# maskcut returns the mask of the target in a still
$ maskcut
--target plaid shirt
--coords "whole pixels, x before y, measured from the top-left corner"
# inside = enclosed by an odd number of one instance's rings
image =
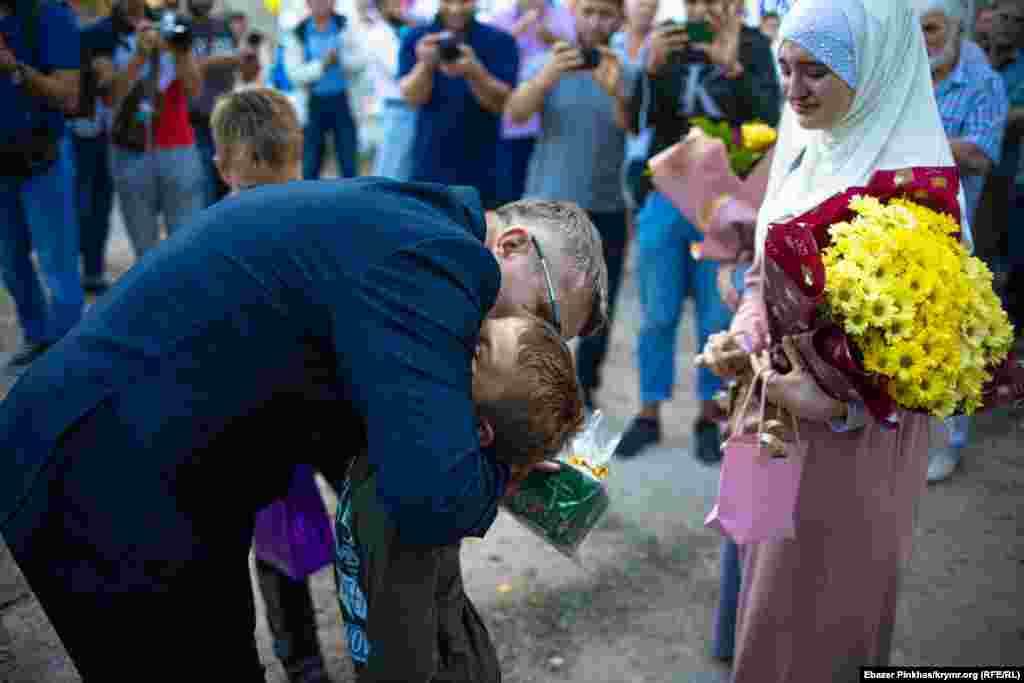
[[[972,42],[964,41],[961,46],[960,58],[952,73],[936,86],[935,95],[945,131],[950,140],[960,140],[977,145],[994,164],[998,164],[1008,115],[1009,105],[1004,82],[988,64],[983,52]],[[962,180],[967,206],[967,221],[972,221],[984,184],[984,175],[964,175]]]

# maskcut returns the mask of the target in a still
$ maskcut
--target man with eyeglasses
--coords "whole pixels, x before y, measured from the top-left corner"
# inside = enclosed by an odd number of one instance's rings
[[[296,464],[310,463],[334,482],[344,479],[353,455],[363,452],[376,472],[378,499],[404,540],[431,547],[486,533],[509,486],[530,472],[497,462],[491,448],[481,448],[471,394],[472,363],[483,319],[530,312],[549,321],[568,339],[602,325],[607,278],[599,236],[582,209],[560,202],[524,201],[505,206],[485,218],[478,194],[472,189],[364,178],[341,181],[303,181],[253,188],[206,209],[125,275],[70,334],[33,364],[0,406],[0,514],[0,531],[85,680],[117,680],[160,659],[167,676],[189,679],[200,660],[209,679],[262,680],[263,672],[252,637],[255,624],[247,561],[256,510],[285,494]],[[97,629],[80,615],[103,613],[116,630]],[[160,654],[179,647],[191,656],[167,659]]]

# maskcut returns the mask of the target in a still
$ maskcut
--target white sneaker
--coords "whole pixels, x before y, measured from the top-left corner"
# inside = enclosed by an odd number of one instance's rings
[[[942,448],[932,449],[929,456],[929,464],[927,474],[927,481],[930,483],[939,482],[949,478],[956,469],[960,461],[961,453],[961,449],[954,447],[944,447]]]

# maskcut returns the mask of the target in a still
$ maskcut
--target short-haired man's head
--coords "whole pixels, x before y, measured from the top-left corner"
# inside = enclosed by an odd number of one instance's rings
[[[606,45],[614,33],[620,29],[624,18],[624,0],[577,0],[573,10],[578,43],[589,48]]]
[[[277,182],[289,179],[301,161],[302,145],[302,130],[294,107],[286,96],[270,88],[255,88],[229,94],[219,99],[211,117],[211,127],[216,149],[218,167],[226,182],[234,188]]]
[[[572,202],[525,199],[505,205],[494,211],[502,229],[522,227],[538,240],[549,269],[560,310],[562,333],[565,337],[588,336],[602,330],[607,323],[608,277],[601,236],[585,211]],[[541,294],[537,299],[538,314],[549,322],[553,320],[553,311],[547,294],[544,270],[539,255],[533,254],[530,281]],[[503,281],[507,274],[503,271]]]
[[[495,454],[500,461],[512,465],[532,464],[553,456],[562,450],[583,424],[583,406],[571,352],[564,341],[549,324],[538,318],[528,315],[489,321],[485,324],[499,325],[511,323],[516,326],[504,333],[517,335],[513,362],[506,364],[494,362],[478,362],[475,367],[473,386],[478,417],[488,422],[493,429]]]
[[[963,10],[959,0],[919,0],[920,20],[932,70],[937,70],[947,67],[954,67],[959,57],[960,33]]]

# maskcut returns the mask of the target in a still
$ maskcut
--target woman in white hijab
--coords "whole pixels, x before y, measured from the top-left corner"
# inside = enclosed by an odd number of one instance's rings
[[[886,430],[867,416],[862,406],[834,401],[819,388],[790,347],[786,350],[795,367],[789,374],[768,374],[768,399],[800,418],[800,436],[809,445],[797,505],[796,539],[748,545],[741,549],[743,588],[740,597],[733,683],[814,683],[859,680],[858,667],[888,663],[901,569],[908,558],[917,503],[925,485],[928,451],[928,417],[904,413],[896,430]],[[768,224],[806,211],[851,186],[865,184],[876,170],[955,165],[935,101],[928,58],[917,15],[906,0],[800,0],[782,22],[779,57],[786,103],[767,196],[758,219],[758,260],[748,276],[744,300],[729,332],[710,339],[704,355],[719,374],[732,375],[751,350],[761,350],[768,342],[759,272]]]

